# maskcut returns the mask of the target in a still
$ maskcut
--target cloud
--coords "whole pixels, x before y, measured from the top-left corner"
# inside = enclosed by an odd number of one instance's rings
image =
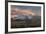
[[[12,5],[14,6],[10,6],[12,7],[11,10],[12,11],[14,12],[10,12],[14,15],[17,14],[30,14],[34,16],[40,16],[41,14],[41,8],[40,7],[32,6],[18,6]]]

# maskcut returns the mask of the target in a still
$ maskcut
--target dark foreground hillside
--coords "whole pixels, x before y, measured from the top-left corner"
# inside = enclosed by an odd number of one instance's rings
[[[33,18],[31,19],[22,20],[18,19],[16,20],[11,19],[11,28],[22,28],[33,27],[40,27],[41,25],[41,17],[39,16],[33,16]]]

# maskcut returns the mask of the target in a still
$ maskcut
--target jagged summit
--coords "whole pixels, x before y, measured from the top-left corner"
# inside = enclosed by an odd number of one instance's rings
[[[22,14],[16,14],[14,17],[14,19],[26,20],[27,19],[32,19],[32,15]]]

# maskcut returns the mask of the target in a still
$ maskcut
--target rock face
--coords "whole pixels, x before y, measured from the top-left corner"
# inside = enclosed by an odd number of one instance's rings
[[[26,19],[23,20],[19,19],[15,20],[12,19],[11,26],[13,28],[21,28],[32,27],[40,27],[41,25],[41,17],[39,16],[33,16],[33,18],[32,19],[28,19],[24,20]]]

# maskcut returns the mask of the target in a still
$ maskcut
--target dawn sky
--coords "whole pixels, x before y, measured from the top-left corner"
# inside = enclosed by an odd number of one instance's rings
[[[20,9],[29,9],[33,11],[31,12],[41,15],[41,7],[39,6],[16,6],[14,5],[15,8]],[[13,8],[13,5],[12,6]]]

